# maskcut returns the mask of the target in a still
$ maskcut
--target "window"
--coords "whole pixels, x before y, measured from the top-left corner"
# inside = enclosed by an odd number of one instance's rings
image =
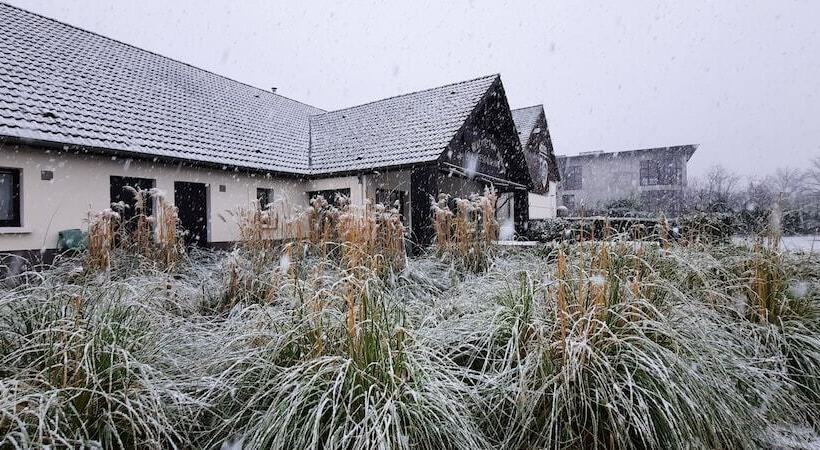
[[[564,194],[566,195],[562,195],[562,197],[561,201],[563,206],[570,210],[574,210],[575,208],[575,195],[571,194]]]
[[[273,189],[267,188],[257,188],[256,193],[256,197],[258,201],[259,207],[262,210],[267,209],[268,205],[272,203],[274,199],[274,193]]]
[[[582,166],[571,166],[567,167],[564,179],[564,189],[569,190],[573,190],[582,189]]]
[[[642,160],[640,163],[640,186],[650,186],[659,184],[658,161],[654,160]]]
[[[389,208],[397,208],[403,221],[405,217],[405,206],[406,192],[402,191],[394,191],[383,189],[376,189],[376,203],[381,204]]]
[[[659,183],[663,185],[676,185],[681,183],[682,177],[682,164],[680,158],[668,158],[659,164]]]
[[[307,192],[309,201],[316,197],[321,196],[331,204],[337,204],[337,197],[342,196],[350,199],[350,191],[349,187],[344,189],[333,189],[313,191]]]
[[[110,200],[112,204],[121,202],[125,207],[118,211],[120,214],[123,222],[130,226],[133,218],[136,217],[136,199],[131,188],[138,190],[147,190],[154,187],[154,180],[134,177],[110,176]],[[152,215],[153,209],[153,202],[151,198],[147,200],[143,213],[147,216]]]
[[[20,201],[20,169],[0,168],[0,227],[21,227]]]
[[[681,183],[682,177],[682,165],[680,159],[676,158],[667,158],[663,160],[642,160],[640,163],[640,186],[667,185],[676,185]]]

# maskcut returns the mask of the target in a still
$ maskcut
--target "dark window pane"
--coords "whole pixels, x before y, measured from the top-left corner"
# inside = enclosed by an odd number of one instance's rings
[[[12,205],[14,195],[13,176],[9,173],[0,173],[0,220],[9,220],[13,218],[14,214],[14,209]]]
[[[575,196],[571,194],[564,194],[566,195],[562,195],[562,205],[571,210],[575,208]]]
[[[337,204],[337,198],[341,196],[350,199],[350,191],[349,187],[344,189],[336,189],[313,191],[308,191],[308,199],[311,200],[316,197],[321,196],[329,203],[333,204]]]
[[[0,168],[0,226],[5,227],[19,227],[21,224],[20,211],[20,171],[17,169],[10,169]]]
[[[376,203],[381,204],[388,208],[396,208],[398,211],[403,221],[405,217],[405,206],[406,192],[402,191],[392,191],[384,189],[376,189]]]
[[[260,209],[267,209],[268,205],[273,202],[273,189],[261,188],[257,188],[256,198],[257,198]]]
[[[148,190],[154,187],[155,181],[152,179],[141,178],[135,177],[110,176],[110,200],[112,204],[121,203],[124,207],[119,211],[123,222],[130,225],[137,212],[136,209],[136,199],[132,189],[138,190]],[[153,199],[149,196],[145,205],[145,210],[142,212],[147,216],[153,215]]]

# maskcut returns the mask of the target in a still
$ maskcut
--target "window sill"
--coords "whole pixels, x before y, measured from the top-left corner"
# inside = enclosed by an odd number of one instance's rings
[[[8,235],[27,234],[31,234],[32,230],[27,228],[21,227],[0,227],[0,235]]]

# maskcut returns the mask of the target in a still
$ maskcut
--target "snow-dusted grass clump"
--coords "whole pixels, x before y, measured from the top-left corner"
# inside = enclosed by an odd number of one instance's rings
[[[88,260],[82,255],[45,272],[21,274],[0,287],[0,447],[218,448],[225,442],[240,442],[246,448],[506,448],[759,448],[785,441],[780,430],[801,430],[801,437],[817,427],[820,381],[820,267],[816,256],[783,254],[767,248],[741,246],[683,247],[672,244],[591,242],[503,253],[500,249],[482,256],[481,264],[459,265],[435,255],[406,260],[381,258],[321,240],[272,246],[263,241],[229,252],[191,251],[174,266],[151,264],[148,256],[111,249],[109,269],[80,270]],[[353,238],[372,248],[398,250],[375,232]]]

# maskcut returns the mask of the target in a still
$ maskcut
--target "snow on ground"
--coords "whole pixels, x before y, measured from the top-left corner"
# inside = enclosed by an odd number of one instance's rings
[[[785,249],[791,251],[800,251],[820,253],[820,235],[805,235],[803,236],[786,236],[781,239],[781,246]]]
[[[808,426],[799,426],[780,425],[776,426],[770,426],[766,433],[767,441],[768,446],[773,449],[796,449],[815,450],[820,449],[820,436]]]
[[[781,240],[781,248],[788,251],[795,252],[799,251],[811,253],[816,253],[820,254],[820,235],[797,235],[795,236],[784,236]],[[752,237],[746,236],[735,236],[732,240],[736,243],[747,243],[751,244],[754,240]]]

